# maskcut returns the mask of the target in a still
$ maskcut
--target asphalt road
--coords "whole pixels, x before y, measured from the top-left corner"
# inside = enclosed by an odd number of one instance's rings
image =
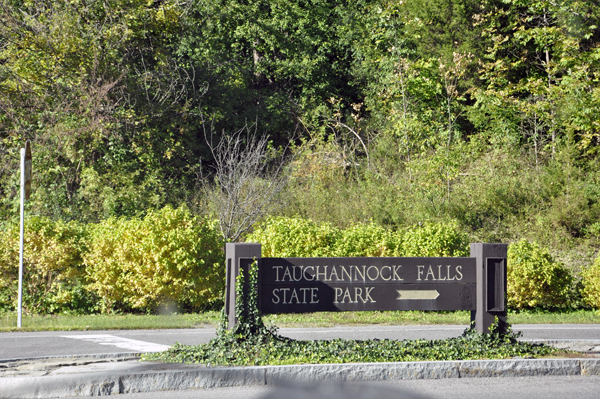
[[[190,345],[208,342],[215,334],[215,330],[211,328],[196,329],[132,330],[22,332],[0,333],[0,359],[10,359],[46,356],[77,355],[107,353],[160,351],[177,342]],[[321,328],[282,328],[279,332],[283,335],[298,339],[308,340],[341,338],[358,339],[386,338],[391,339],[441,339],[460,335],[466,327],[457,325],[431,325],[427,326],[372,326]],[[553,325],[523,325],[513,325],[514,331],[523,331],[523,339],[573,339],[600,340],[600,324],[575,325],[571,324]]]
[[[545,376],[542,377],[492,378],[474,378],[427,380],[412,380],[393,382],[362,384],[348,384],[344,386],[329,384],[324,384],[319,387],[311,386],[301,388],[245,387],[222,388],[179,391],[169,391],[118,395],[120,399],[271,399],[284,397],[288,399],[298,399],[303,398],[320,399],[324,398],[333,399],[375,398],[380,399],[414,399],[418,398],[443,399],[564,399],[576,398],[581,399],[595,399],[599,398],[600,376]]]

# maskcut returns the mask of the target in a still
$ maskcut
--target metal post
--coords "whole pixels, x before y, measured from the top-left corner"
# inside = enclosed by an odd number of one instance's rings
[[[228,319],[228,329],[234,328],[237,322],[235,307],[236,301],[236,292],[235,288],[237,278],[240,274],[243,266],[241,260],[247,260],[251,261],[261,258],[261,244],[257,243],[226,243],[226,288],[225,307]]]
[[[472,311],[470,320],[475,322],[475,328],[482,333],[489,333],[496,316],[498,317],[501,330],[506,326],[506,309],[505,305],[507,276],[507,244],[487,243],[471,243],[471,257],[476,258],[476,277],[477,281],[476,290],[476,311]]]
[[[22,326],[22,296],[23,274],[23,260],[24,238],[24,213],[25,191],[25,161],[26,149],[22,148],[20,153],[21,155],[21,187],[20,210],[20,243],[19,266],[19,273],[18,296],[18,316],[17,325],[20,329]]]

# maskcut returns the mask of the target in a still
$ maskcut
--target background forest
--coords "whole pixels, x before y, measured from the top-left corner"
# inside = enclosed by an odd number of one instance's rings
[[[264,141],[274,166],[283,166],[288,177],[277,191],[276,207],[264,208],[269,216],[299,217],[343,229],[368,221],[392,231],[426,223],[451,223],[472,242],[514,242],[525,239],[541,244],[576,273],[593,262],[600,247],[600,4],[597,0],[127,0],[0,0],[0,227],[6,229],[18,219],[19,150],[27,139],[32,141],[34,182],[26,213],[55,221],[95,224],[115,217],[142,218],[169,205],[176,209],[185,204],[194,216],[214,218],[222,207],[214,193],[223,191],[224,182],[215,171],[221,162],[214,143],[243,131],[238,137]]]

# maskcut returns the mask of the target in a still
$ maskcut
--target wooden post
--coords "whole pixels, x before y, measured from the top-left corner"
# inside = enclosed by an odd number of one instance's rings
[[[226,243],[226,288],[225,307],[228,320],[228,328],[230,330],[236,326],[237,322],[235,307],[236,301],[236,280],[240,273],[247,275],[248,270],[241,270],[250,265],[254,259],[261,259],[261,244],[257,243]],[[246,260],[249,262],[242,262]]]
[[[476,265],[477,283],[476,294],[476,310],[471,312],[471,322],[475,321],[475,328],[482,333],[489,333],[496,316],[499,320],[500,328],[504,330],[506,323],[506,301],[507,265],[507,244],[491,243],[471,243],[471,257],[476,258]]]

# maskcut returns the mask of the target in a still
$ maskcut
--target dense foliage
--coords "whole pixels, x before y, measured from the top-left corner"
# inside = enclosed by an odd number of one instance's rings
[[[27,313],[50,314],[54,313],[137,312],[155,312],[162,305],[186,311],[206,309],[220,304],[223,287],[223,243],[216,221],[194,216],[184,207],[176,209],[167,206],[158,211],[150,210],[144,218],[109,218],[97,224],[82,224],[35,217],[28,219],[25,240],[25,271],[24,306]],[[263,255],[268,257],[427,256],[469,256],[467,236],[460,232],[455,223],[441,224],[428,223],[396,232],[371,223],[353,225],[346,229],[339,229],[329,224],[298,218],[272,217],[259,224],[247,240],[262,243]],[[509,245],[507,306],[512,310],[591,307],[598,308],[598,258],[593,265],[582,270],[580,281],[544,248],[533,242],[523,240]],[[18,272],[18,225],[9,225],[0,234],[0,311],[16,309]]]
[[[125,309],[155,309],[162,303],[169,300],[189,309],[202,309],[219,298],[224,287],[223,244],[214,221],[202,220],[193,216],[184,208],[174,209],[168,206],[159,211],[149,211],[142,220],[107,219],[95,227],[90,242],[90,248],[84,257],[87,275],[90,282],[88,288],[99,296],[108,309],[112,309],[117,302]]]
[[[99,223],[124,217],[139,220],[166,205],[187,205],[195,216],[214,218],[220,205],[206,189],[225,190],[224,184],[214,177],[216,161],[206,142],[246,128],[268,139],[270,151],[291,153],[293,161],[283,164],[291,179],[277,198],[285,200],[274,216],[301,217],[289,227],[299,242],[284,255],[334,253],[395,254],[404,246],[432,253],[463,254],[465,242],[516,242],[525,239],[551,249],[551,255],[576,275],[590,267],[600,248],[600,7],[598,0],[354,0],[188,0],[105,0],[0,0],[0,231],[8,232],[18,215],[19,149],[27,139],[33,142],[33,190],[26,213],[56,222]],[[436,243],[419,238],[432,226],[451,226],[452,238],[439,230]],[[240,196],[270,182],[253,178],[239,188]],[[42,291],[50,298],[56,290],[50,281]],[[11,287],[0,288],[0,299],[11,295]],[[426,226],[399,236],[388,232],[411,231],[412,226]],[[3,262],[14,262],[14,255],[4,255]],[[68,280],[81,288],[79,277]],[[52,281],[63,279],[57,270]]]
[[[581,274],[583,283],[583,295],[585,303],[594,308],[600,309],[600,256],[595,259],[594,263],[587,268],[583,270]]]
[[[531,308],[548,308],[567,307],[570,302],[570,298],[573,286],[573,278],[570,270],[565,268],[561,263],[554,260],[547,250],[534,243],[523,240],[509,245],[508,254],[507,287],[507,296],[508,306],[514,309]]]
[[[223,243],[215,221],[193,216],[184,206],[176,209],[167,206],[158,211],[149,211],[144,218],[109,218],[98,224],[80,224],[73,221],[67,223],[38,217],[29,218],[26,223],[24,266],[24,311],[29,314],[120,312],[126,311],[143,312],[155,312],[159,307],[168,305],[186,311],[198,311],[220,304],[224,286]],[[0,233],[0,311],[16,309],[18,276],[19,238],[18,226],[12,226]]]
[[[400,232],[393,232],[371,222],[363,224],[354,224],[340,231],[340,235],[335,243],[332,253],[336,256],[343,257],[358,257],[369,256],[376,257],[395,256],[402,250],[403,236]]]
[[[469,248],[468,237],[457,229],[456,223],[426,223],[421,226],[412,226],[406,230],[392,231],[372,223],[354,224],[345,229],[339,229],[326,222],[320,223],[296,217],[272,217],[257,225],[252,233],[247,236],[247,242],[257,242],[262,244],[262,256],[267,257],[320,257],[411,256],[469,256]]]
[[[85,226],[74,222],[52,221],[46,218],[35,217],[29,219],[27,225],[27,233],[24,238],[24,270],[23,307],[26,312],[42,314],[64,312],[86,313],[93,312],[98,298],[85,289],[86,273],[83,263],[83,256],[87,250],[87,232]],[[4,309],[16,309],[17,305],[19,254],[19,225],[8,225],[5,231],[0,231],[0,311]]]
[[[413,227],[404,234],[402,248],[402,256],[425,257],[447,257],[470,256],[469,242],[466,234],[460,232],[455,223],[443,224],[437,224],[427,223],[422,226]]]
[[[255,227],[254,232],[247,237],[247,242],[256,242],[262,244],[261,250],[264,257],[315,257],[332,256],[333,250],[340,237],[340,230],[327,223],[317,223],[311,220],[299,218],[273,217],[268,219],[259,225]]]

